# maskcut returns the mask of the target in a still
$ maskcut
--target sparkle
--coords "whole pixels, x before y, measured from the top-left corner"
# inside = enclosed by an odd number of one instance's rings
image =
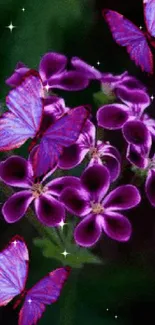
[[[64,255],[65,259],[68,254],[69,254],[71,253],[68,253],[66,250],[60,254]]]
[[[100,61],[97,61],[97,65],[99,66],[100,65]]]
[[[150,97],[152,100],[153,101],[155,97],[153,95]]]
[[[92,66],[93,69],[96,69],[94,68],[96,67]]]
[[[25,10],[25,8],[20,9],[24,12]]]
[[[117,317],[119,316],[115,315],[115,319],[119,318]]]
[[[16,247],[17,243],[16,239],[15,241],[13,241],[14,246]]]
[[[143,27],[141,26],[139,26],[139,28],[141,31]]]
[[[62,228],[60,229],[63,230],[64,225],[68,224],[66,223],[62,220],[61,221],[58,225]]]
[[[27,301],[30,305],[32,303],[32,299],[28,299]]]
[[[50,87],[47,82],[46,86],[43,87],[45,88],[47,92],[49,91]]]
[[[6,26],[6,28],[10,29],[10,32],[12,32],[12,31],[16,26],[13,25],[11,21],[10,25]]]
[[[108,307],[106,310],[107,311],[109,311]]]

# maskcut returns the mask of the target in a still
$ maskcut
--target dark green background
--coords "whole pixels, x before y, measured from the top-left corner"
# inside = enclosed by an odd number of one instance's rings
[[[12,72],[17,62],[22,61],[30,67],[37,68],[41,56],[48,51],[56,51],[66,54],[69,58],[73,56],[79,56],[91,64],[97,67],[96,61],[101,61],[100,69],[105,72],[121,73],[125,70],[141,79],[148,87],[150,94],[155,93],[154,88],[155,83],[154,78],[142,73],[130,60],[125,50],[115,44],[107,27],[101,16],[101,8],[108,8],[113,9],[125,15],[138,25],[144,25],[142,1],[100,0],[26,0],[22,1],[16,0],[0,0],[0,102],[3,109],[8,88],[5,84],[5,80]],[[146,324],[155,321],[154,309],[155,305],[155,211],[148,203],[142,190],[143,199],[141,205],[127,214],[133,224],[133,236],[127,244],[119,244],[103,236],[100,242],[95,248],[94,253],[100,256],[103,264],[97,265],[87,264],[81,269],[73,269],[69,279],[58,302],[48,308],[39,324],[46,325],[52,324],[57,325],[111,325],[118,324],[123,325]],[[48,272],[61,265],[58,261],[42,257],[41,251],[32,244],[32,240],[37,234],[26,218],[14,225],[9,225],[5,223],[1,214],[0,225],[0,249],[8,242],[13,234],[19,234],[24,236],[29,245],[30,253],[30,266],[28,287],[34,284]],[[66,100],[67,106],[75,106],[81,104],[93,104],[92,93],[99,89],[99,85],[94,83],[85,91],[71,93],[59,92]],[[6,307],[0,310],[0,324],[17,324],[18,311],[13,311],[11,303]],[[108,134],[114,143],[119,145],[120,133]],[[26,145],[15,152],[27,156]],[[12,33],[4,26],[9,25],[11,21],[16,27]],[[1,203],[6,199],[6,194],[1,183]],[[121,182],[123,183],[130,182],[130,174],[126,173]],[[150,111],[154,115],[154,103]],[[25,8],[25,13],[20,9]],[[119,315],[116,320],[114,315]]]

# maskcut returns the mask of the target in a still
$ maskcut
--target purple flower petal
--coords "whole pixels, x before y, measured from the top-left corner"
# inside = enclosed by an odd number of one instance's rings
[[[82,189],[76,189],[73,187],[66,187],[68,188],[64,189],[60,196],[60,200],[65,206],[69,212],[78,216],[84,216],[90,213],[91,209],[89,197],[88,193],[81,188]]]
[[[138,146],[133,145],[129,145],[128,144],[126,157],[130,163],[138,167],[138,168],[142,168],[142,169],[147,167],[148,163],[148,159],[146,155],[142,153],[142,148]]]
[[[103,198],[109,187],[110,183],[110,177],[107,168],[99,164],[95,164],[91,166],[88,166],[83,173],[81,177],[81,182],[83,186],[88,193],[90,193],[92,199],[99,199]]]
[[[68,169],[73,168],[80,164],[85,157],[89,150],[92,146],[95,146],[95,126],[88,120],[87,120],[81,134],[80,135],[77,141],[77,142],[70,146],[63,149],[63,152],[59,159],[58,166],[62,169]]]
[[[143,146],[147,148],[149,148],[150,147],[152,142],[150,133],[144,123],[139,120],[133,120],[125,123],[125,124],[123,127],[123,134],[127,142],[136,145]]]
[[[1,178],[6,184],[17,187],[24,187],[28,188],[32,183],[33,173],[31,166],[24,158],[17,156],[12,156],[0,163],[0,176]]]
[[[145,114],[143,114],[143,121],[146,126],[150,132],[153,138],[155,139],[155,120],[149,117],[149,115]]]
[[[98,151],[102,157],[103,156],[105,155],[103,154],[109,154],[115,156],[113,157],[117,157],[115,158],[120,161],[121,159],[121,157],[119,151],[113,146],[111,146],[109,142],[105,142],[105,143],[99,140],[97,142],[97,147]]]
[[[100,79],[102,76],[102,74],[96,69],[92,66],[88,64],[84,61],[77,57],[73,57],[71,60],[71,63],[77,71],[79,71],[84,74],[85,74],[88,79]]]
[[[22,62],[18,62],[20,63],[17,63],[14,73],[5,81],[7,85],[11,87],[15,87],[19,85],[21,83],[22,79],[26,72],[28,72],[30,69],[25,66]]]
[[[90,149],[91,147],[95,147],[96,130],[95,125],[89,120],[87,120],[81,133],[77,141],[80,145],[82,150],[83,149]]]
[[[110,176],[111,180],[111,182],[115,181],[118,177],[120,173],[120,169],[121,165],[119,161],[112,155],[108,154],[107,155],[105,154],[102,160],[104,164],[109,171]]]
[[[70,91],[74,91],[81,90],[87,87],[89,83],[88,77],[87,79],[85,75],[80,72],[76,71],[66,71],[49,79],[48,81],[48,85],[52,88],[57,88]]]
[[[150,105],[150,98],[146,92],[144,90],[140,89],[129,90],[128,88],[124,87],[119,87],[116,92],[117,96],[126,104],[130,106],[136,105],[137,106],[138,104],[138,108],[141,113],[142,113],[144,109]]]
[[[120,129],[128,119],[128,107],[122,104],[110,104],[102,107],[97,111],[97,117],[98,125],[104,128],[111,129]]]
[[[140,194],[138,190],[135,186],[131,185],[123,185],[119,187],[118,187],[109,193],[103,201],[102,204],[105,209],[111,210],[124,210],[132,208],[139,204],[139,203],[141,200]]]
[[[102,215],[104,216],[104,217],[102,225],[103,228],[105,233],[111,238],[118,241],[128,241],[130,237],[132,232],[132,228],[130,223],[128,219],[121,214],[119,213],[108,211],[107,214]]]
[[[102,75],[101,82],[104,84],[109,84],[109,85],[113,90],[119,83],[121,84],[124,78],[124,77],[127,73],[127,71],[122,74],[120,75],[114,75],[110,73],[103,73]]]
[[[31,192],[29,191],[22,191],[12,195],[5,203],[3,206],[2,211],[2,213],[5,219],[8,223],[13,223],[19,220],[23,217],[27,210],[29,206],[33,200],[34,199]]]
[[[59,159],[58,164],[59,168],[62,169],[70,169],[75,167],[80,164],[84,157],[81,154],[81,149],[78,143],[75,143],[68,147],[65,147],[63,148],[63,152]]]
[[[97,143],[97,149],[100,156],[100,162],[104,164],[108,169],[110,174],[111,180],[112,181],[116,180],[120,173],[120,169],[121,165],[120,162],[121,158],[119,153],[117,149],[114,147],[108,144],[98,140]]]
[[[82,220],[77,226],[75,229],[74,233],[74,237],[77,244],[81,246],[88,247],[89,247],[95,244],[99,239],[101,235],[102,229],[101,225],[100,224],[96,222],[96,217],[94,214],[90,214]]]
[[[66,56],[63,55],[58,53],[48,52],[50,53],[46,53],[42,58],[40,62],[39,68],[39,72],[43,81],[45,81],[47,80],[54,75],[59,73],[63,71],[65,68],[67,63],[67,59]]]
[[[155,207],[155,170],[150,170],[148,173],[148,174],[145,185],[145,191],[148,199],[151,204],[151,205]]]
[[[51,196],[47,194],[42,194],[34,201],[36,214],[40,222],[49,227],[53,226],[53,227],[58,225],[61,221],[65,219],[65,210],[63,204],[62,204],[57,200]]]
[[[48,189],[46,190],[51,192],[51,194],[59,196],[64,189],[71,186],[76,188],[81,188],[81,183],[79,178],[78,177],[70,176],[63,176],[65,177],[60,177],[55,179],[51,181],[46,185],[47,188]]]
[[[145,91],[146,89],[146,87],[138,80],[134,77],[127,74],[129,73],[127,71],[125,75],[125,72],[124,75],[119,85],[118,84],[118,89],[120,85],[122,88],[122,86],[127,88],[129,90],[134,90],[141,89]]]

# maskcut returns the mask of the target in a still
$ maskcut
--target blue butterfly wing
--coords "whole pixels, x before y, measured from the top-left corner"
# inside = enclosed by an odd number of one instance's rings
[[[127,48],[127,52],[128,52],[131,58],[136,64],[137,65],[141,67],[142,71],[145,71],[149,73],[153,73],[153,58],[152,53],[148,45],[147,41],[143,32],[131,22],[122,15],[114,11],[110,10],[104,10],[103,15],[108,24],[109,27],[112,33],[114,39],[119,45],[124,46]]]
[[[49,305],[57,301],[60,295],[62,289],[66,280],[67,280],[70,270],[67,266],[66,268],[63,268],[57,269],[49,274],[41,280],[33,287],[29,290],[27,294],[25,299],[24,304],[19,314],[19,325],[30,325],[37,324],[38,320],[41,318],[42,314],[45,310],[45,305]]]
[[[145,21],[148,31],[149,32],[151,36],[155,37],[155,0],[149,0],[144,6],[144,13]]]
[[[11,242],[6,249],[4,249],[0,254],[0,306],[4,306],[10,302],[14,297],[22,292],[25,286],[28,270],[28,263],[29,259],[28,250],[26,245],[24,241],[20,238],[16,237],[11,240]]]
[[[43,96],[43,88],[42,83],[37,73],[32,71],[27,73],[25,77],[20,85],[14,89],[10,91],[6,99],[6,103],[8,107],[10,112],[4,113],[0,118],[0,151],[10,150],[16,148],[20,147],[28,138],[34,138],[39,128],[42,119],[43,107],[43,102],[41,97]]]
[[[50,126],[44,134],[39,145],[36,150],[33,156],[32,161],[34,172],[36,176],[40,176],[45,173],[50,169],[54,167],[63,151],[63,147],[67,147],[76,142],[84,126],[89,114],[87,110],[83,107],[79,107],[72,109],[68,112],[63,117],[58,120],[51,126]]]

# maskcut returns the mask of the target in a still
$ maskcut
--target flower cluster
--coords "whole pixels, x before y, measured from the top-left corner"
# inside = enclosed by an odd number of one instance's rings
[[[14,155],[8,158],[0,163],[0,179],[8,185],[23,189],[10,197],[2,207],[2,212],[5,220],[9,223],[16,222],[24,216],[30,204],[34,201],[34,210],[39,221],[44,225],[50,227],[57,227],[61,222],[66,220],[66,211],[81,219],[74,231],[74,238],[76,243],[81,246],[89,247],[95,244],[101,236],[102,232],[111,238],[118,241],[128,241],[132,232],[132,225],[122,211],[136,207],[141,201],[140,192],[134,184],[125,184],[110,190],[111,186],[114,186],[121,173],[121,155],[117,148],[97,136],[97,127],[113,130],[122,130],[126,148],[126,158],[129,163],[135,166],[146,170],[147,176],[145,189],[151,204],[155,207],[155,155],[149,159],[153,139],[155,135],[155,121],[143,112],[150,104],[150,98],[144,85],[126,72],[116,76],[109,73],[103,73],[88,64],[77,57],[72,57],[70,63],[71,69],[68,69],[68,62],[66,56],[56,53],[47,53],[42,58],[36,73],[22,63],[18,63],[13,74],[5,81],[12,89],[7,98],[7,105],[10,111],[2,115],[0,119],[0,134],[2,141],[0,151],[10,150],[20,146],[29,138],[33,139],[29,149],[29,155],[27,159]],[[101,88],[107,95],[113,93],[117,102],[104,105],[99,108],[96,115],[96,124],[92,122],[93,112],[89,113],[84,106],[73,109],[66,106],[64,99],[52,94],[50,91],[57,88],[72,91],[84,89],[88,86],[91,80],[97,80]],[[53,178],[54,174],[57,169],[67,170],[75,167],[85,160],[86,166],[80,177],[68,176]],[[13,126],[17,119],[21,126],[26,121],[32,131],[27,136],[28,130],[24,134],[20,141],[20,129],[18,133]],[[7,129],[8,125],[12,130]],[[38,139],[42,140],[37,144]],[[8,140],[8,135],[12,137]]]

